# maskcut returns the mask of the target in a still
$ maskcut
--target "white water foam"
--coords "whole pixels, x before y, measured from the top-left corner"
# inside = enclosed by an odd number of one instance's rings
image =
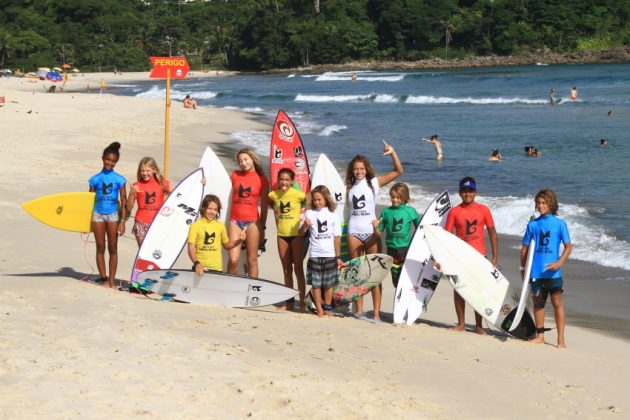
[[[166,95],[166,89],[154,85],[148,90],[141,92],[136,95],[138,97],[147,98],[151,98],[164,99]],[[210,91],[203,92],[197,92],[192,96],[196,99],[212,99],[217,96],[217,93]],[[171,99],[177,99],[181,100],[185,98],[189,93],[177,90],[178,89],[171,89]]]
[[[299,94],[295,97],[294,101],[299,102],[316,102],[320,103],[333,102],[354,102],[367,101],[373,98],[373,95],[311,95]]]
[[[316,81],[322,82],[335,81],[352,81],[353,75],[356,75],[356,81],[379,82],[396,82],[404,80],[405,75],[401,73],[383,73],[364,71],[358,72],[327,72],[317,76]]]
[[[346,125],[330,125],[321,130],[318,135],[321,136],[327,137],[339,132],[348,128]]]
[[[609,232],[598,224],[585,208],[575,205],[561,205],[557,215],[567,223],[573,246],[571,258],[594,263],[604,266],[630,270],[630,243],[616,238]],[[520,198],[516,197],[488,197],[478,196],[477,201],[482,204],[486,205],[491,209],[497,233],[522,237],[530,218],[534,213],[533,197]],[[435,194],[430,193],[417,185],[407,183],[410,190],[411,204],[421,214],[435,197]],[[390,185],[379,190],[378,204],[385,205],[391,205],[389,194]],[[453,205],[457,205],[462,202],[456,191],[449,191]]]
[[[470,97],[464,98],[427,96],[421,95],[420,96],[410,95],[405,101],[405,103],[412,104],[457,104],[461,103],[466,104],[479,104],[483,105],[490,104],[533,104],[537,105],[541,104],[545,105],[548,104],[548,100],[542,99],[530,99],[518,97],[508,98],[504,98],[500,97],[496,98],[474,98]]]

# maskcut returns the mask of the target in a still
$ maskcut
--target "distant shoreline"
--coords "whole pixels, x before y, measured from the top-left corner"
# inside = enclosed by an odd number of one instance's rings
[[[337,64],[323,64],[287,69],[276,69],[259,72],[263,74],[310,73],[320,73],[332,71],[392,70],[403,71],[409,70],[424,69],[470,68],[527,65],[593,64],[618,64],[630,62],[630,45],[618,48],[589,52],[560,54],[546,50],[524,53],[514,56],[499,56],[495,55],[448,59],[436,58],[413,61],[379,61],[375,60],[359,61]]]

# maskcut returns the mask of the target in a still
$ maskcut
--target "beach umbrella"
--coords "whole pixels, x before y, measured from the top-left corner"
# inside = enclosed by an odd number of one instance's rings
[[[63,81],[63,78],[59,73],[52,71],[50,72],[48,72],[45,77],[46,79],[47,80],[53,82],[58,82]]]
[[[39,67],[38,70],[38,72],[43,71],[50,72],[51,70],[50,68],[46,67]]]
[[[73,70],[72,68],[72,72],[77,73],[81,72],[80,71],[78,68],[74,68]]]
[[[60,67],[54,67],[52,70],[55,72],[60,73],[64,72],[63,71]]]
[[[50,71],[50,70],[39,69],[37,73],[37,74],[41,80],[45,80],[47,75]]]
[[[72,65],[65,63],[63,64],[62,64],[61,68],[65,69],[69,69],[72,68]]]

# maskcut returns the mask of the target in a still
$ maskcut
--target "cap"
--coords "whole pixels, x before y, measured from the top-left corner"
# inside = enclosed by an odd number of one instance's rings
[[[476,183],[473,177],[466,177],[462,179],[461,179],[459,183],[459,188],[460,190],[464,189],[468,189],[477,190]]]

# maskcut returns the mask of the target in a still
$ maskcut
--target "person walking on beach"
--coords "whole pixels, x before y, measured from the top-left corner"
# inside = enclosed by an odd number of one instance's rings
[[[390,155],[393,163],[393,169],[385,175],[377,176],[368,159],[364,156],[358,155],[350,161],[347,167],[345,182],[347,190],[347,201],[349,210],[348,233],[348,246],[350,258],[355,258],[363,254],[377,253],[380,249],[380,240],[374,236],[374,227],[373,223],[376,218],[376,199],[380,188],[388,184],[400,176],[403,172],[403,167],[393,147],[383,140],[384,146],[383,155]],[[382,285],[372,288],[372,295],[374,310],[374,321],[380,321],[380,310]],[[363,310],[363,300],[361,296],[356,301],[356,318],[366,319]]]
[[[114,142],[105,148],[102,154],[103,169],[89,179],[89,192],[95,192],[95,201],[92,219],[92,227],[96,244],[96,262],[101,282],[111,288],[115,288],[115,277],[117,269],[118,259],[117,251],[118,235],[123,235],[125,231],[126,205],[126,178],[114,171],[116,165],[120,157],[119,151],[121,146],[119,142]],[[105,262],[105,252],[106,244],[109,255],[109,277],[107,273]],[[118,199],[121,204],[121,215],[119,215]]]
[[[564,333],[565,329],[565,314],[562,295],[563,291],[563,280],[561,268],[568,258],[572,249],[572,245],[566,222],[556,216],[559,207],[556,193],[550,189],[542,189],[536,195],[535,200],[536,210],[540,213],[539,217],[529,222],[523,238],[520,256],[520,265],[521,277],[524,277],[524,267],[527,260],[529,245],[530,241],[534,240],[535,244],[530,281],[534,310],[534,317],[537,329],[537,336],[531,341],[535,343],[544,343],[544,325],[545,315],[544,308],[549,294],[553,306],[557,332],[557,348],[566,348]],[[561,255],[559,250],[562,243],[563,250]]]
[[[207,270],[217,271],[221,272],[223,269],[223,262],[222,258],[221,247],[228,250],[238,247],[246,238],[246,234],[245,229],[241,231],[235,239],[230,241],[224,223],[218,220],[222,206],[219,198],[215,195],[210,194],[205,196],[202,202],[200,212],[200,218],[190,226],[187,243],[187,248],[189,257],[193,263],[193,269],[197,275],[201,275]]]
[[[237,152],[236,159],[240,169],[233,171],[230,177],[233,188],[231,200],[231,211],[228,231],[230,240],[234,240],[239,237],[241,232],[247,228],[247,237],[245,241],[245,247],[247,255],[247,275],[251,277],[258,277],[258,249],[265,240],[265,226],[268,208],[268,182],[265,176],[259,156],[252,149],[244,148]],[[229,250],[228,273],[237,275],[237,265],[240,257],[241,247],[236,247]],[[260,202],[260,213],[258,208]]]
[[[135,235],[138,246],[141,246],[151,224],[169,193],[173,190],[169,181],[164,179],[156,162],[152,157],[143,157],[139,163],[137,173],[137,181],[132,184],[127,200],[126,209],[127,215],[130,215],[137,202],[138,206],[132,231]]]
[[[340,253],[341,245],[341,220],[335,212],[336,202],[332,197],[330,192],[326,186],[319,185],[310,192],[310,208],[306,211],[304,221],[299,231],[299,235],[303,236],[308,229],[310,242],[309,253],[309,259],[307,263],[307,284],[312,285],[314,300],[318,317],[331,316],[332,306],[332,289],[339,277],[339,268],[344,266]]]
[[[293,289],[293,273],[295,273],[299,291],[300,307],[300,312],[305,312],[305,281],[303,268],[304,252],[304,241],[297,236],[300,225],[301,209],[307,195],[302,191],[292,186],[295,179],[295,173],[290,168],[283,168],[278,173],[277,184],[279,188],[268,193],[269,205],[273,207],[277,226],[277,241],[278,251],[282,266],[285,286]],[[293,299],[285,305],[287,310],[292,309]]]
[[[475,202],[477,191],[476,181],[471,177],[463,177],[459,183],[459,194],[463,202],[452,209],[447,216],[445,230],[452,233],[470,245],[483,255],[487,256],[484,238],[484,229],[488,231],[492,252],[492,264],[496,267],[498,263],[498,239],[492,215],[488,207]],[[449,329],[456,331],[465,331],[465,300],[454,290],[454,302],[457,318],[457,324]],[[475,312],[475,332],[481,335],[487,334],[483,328],[481,315]]]
[[[439,135],[435,134],[430,137],[430,139],[423,138],[422,140],[430,143],[433,144],[436,152],[436,160],[440,161],[442,160],[444,155],[441,141],[438,140],[438,136]]]
[[[406,184],[400,182],[393,185],[390,190],[391,206],[386,208],[382,211],[378,221],[374,221],[375,228],[375,232],[379,237],[381,232],[385,231],[386,235],[387,254],[393,257],[393,264],[391,268],[391,275],[394,288],[397,288],[402,266],[404,263],[414,233],[420,223],[420,218],[417,212],[414,208],[407,205],[410,199],[409,190]]]

